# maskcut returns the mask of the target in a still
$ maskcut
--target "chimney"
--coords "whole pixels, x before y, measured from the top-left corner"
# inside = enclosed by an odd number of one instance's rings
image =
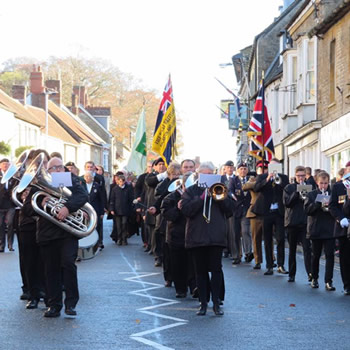
[[[61,105],[61,80],[47,80],[45,83],[46,86],[49,90],[50,91],[54,90],[58,93],[53,93],[49,94],[49,99],[55,103],[59,106]]]
[[[85,109],[87,100],[86,94],[86,90],[85,86],[74,86],[73,89],[73,93],[78,96],[78,100],[80,105],[82,105]]]
[[[26,104],[26,100],[27,90],[26,86],[22,85],[13,85],[12,88],[12,97],[17,100],[24,105]]]
[[[40,94],[44,92],[43,78],[43,74],[39,65],[37,69],[36,68],[35,64],[33,67],[33,70],[30,75],[30,90],[32,94]]]
[[[73,114],[78,115],[79,111],[78,102],[78,95],[77,95],[73,93],[72,96],[72,105],[71,110]]]

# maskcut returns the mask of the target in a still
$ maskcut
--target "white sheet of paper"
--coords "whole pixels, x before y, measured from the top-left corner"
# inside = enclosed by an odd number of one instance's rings
[[[270,173],[274,173],[274,172],[278,173],[282,173],[282,164],[278,163],[273,163],[268,165],[268,172]]]
[[[52,186],[57,187],[67,187],[72,186],[72,177],[70,172],[53,172],[52,174],[51,172],[52,182]]]
[[[328,204],[330,199],[330,196],[328,195],[317,194],[317,196],[315,200],[316,202],[320,202],[326,204]]]
[[[199,179],[198,186],[201,187],[205,187],[210,188],[213,184],[221,182],[221,175],[209,174],[204,174],[200,173],[199,175]]]

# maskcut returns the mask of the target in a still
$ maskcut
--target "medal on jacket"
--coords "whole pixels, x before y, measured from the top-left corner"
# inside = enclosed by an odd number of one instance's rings
[[[342,196],[338,196],[338,204],[344,204],[345,202],[346,195],[340,195]]]

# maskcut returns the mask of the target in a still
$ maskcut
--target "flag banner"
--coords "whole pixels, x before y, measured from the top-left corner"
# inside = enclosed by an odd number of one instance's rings
[[[144,108],[143,108],[139,118],[136,131],[135,138],[131,153],[126,167],[128,171],[132,171],[137,175],[144,173],[146,169],[146,158],[147,154],[146,147],[146,129],[145,112]]]
[[[163,159],[167,167],[171,160],[175,157],[176,153],[176,118],[174,105],[173,98],[173,93],[172,89],[171,78],[169,74],[169,78],[164,90],[163,95],[158,114],[153,138],[152,145],[152,150],[160,155]]]
[[[256,100],[252,117],[249,126],[248,130],[247,135],[250,139],[250,143],[249,154],[260,160],[264,159],[270,161],[274,156],[274,147],[270,122],[265,104],[263,105],[264,88],[263,83],[259,90],[258,95]],[[263,117],[264,119],[264,126],[263,123]]]

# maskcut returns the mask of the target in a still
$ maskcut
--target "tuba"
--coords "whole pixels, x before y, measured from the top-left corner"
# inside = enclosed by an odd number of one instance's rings
[[[84,206],[77,211],[68,215],[65,219],[61,221],[57,219],[57,215],[60,209],[64,206],[68,199],[72,194],[68,188],[64,187],[57,188],[51,185],[52,181],[51,176],[44,167],[43,165],[45,157],[43,153],[40,153],[31,163],[24,173],[16,190],[15,193],[20,193],[30,185],[39,189],[39,191],[34,194],[31,201],[33,208],[38,214],[70,233],[79,238],[85,237],[91,234],[95,228],[97,223],[97,215],[94,209],[89,203],[85,203]],[[49,197],[49,199],[44,206],[42,210],[37,203],[39,197],[43,196]]]

